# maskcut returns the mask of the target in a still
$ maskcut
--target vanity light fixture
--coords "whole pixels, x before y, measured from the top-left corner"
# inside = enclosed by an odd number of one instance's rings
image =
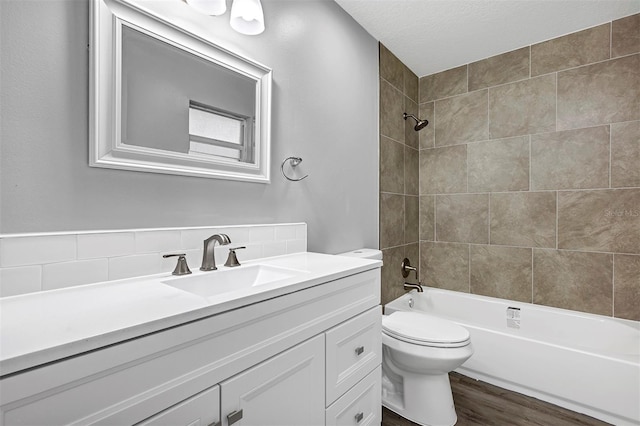
[[[260,0],[233,0],[231,11],[230,24],[233,29],[238,32],[247,35],[256,35],[261,33],[265,30],[264,15]],[[200,13],[215,16],[223,15],[226,11],[226,0],[184,0],[191,6]]]

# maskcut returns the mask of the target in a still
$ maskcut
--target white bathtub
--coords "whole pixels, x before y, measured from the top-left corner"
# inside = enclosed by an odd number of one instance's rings
[[[451,320],[469,329],[474,350],[472,357],[456,371],[464,375],[549,402],[617,425],[640,425],[640,323],[561,309],[425,287],[424,293],[410,292],[386,305],[385,314],[398,310],[422,311]]]

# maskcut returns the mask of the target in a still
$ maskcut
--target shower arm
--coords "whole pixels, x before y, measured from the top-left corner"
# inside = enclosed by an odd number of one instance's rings
[[[429,124],[429,120],[422,120],[416,117],[415,115],[404,112],[403,114],[403,118],[406,122],[407,118],[411,118],[416,121],[416,126],[415,124],[414,129],[415,131],[419,131],[421,130]]]
[[[409,114],[405,112],[403,115],[404,120],[405,120],[410,117],[416,121],[416,123],[419,123],[420,121],[415,115],[411,114]]]

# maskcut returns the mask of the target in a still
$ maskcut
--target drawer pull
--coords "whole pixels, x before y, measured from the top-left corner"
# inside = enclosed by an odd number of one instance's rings
[[[221,422],[219,421],[212,423],[207,426],[221,426]]]
[[[360,346],[355,349],[356,356],[357,355],[361,355],[364,351],[364,346]]]
[[[232,412],[228,415],[227,416],[228,424],[229,426],[237,422],[243,418],[243,410],[241,409],[242,410]]]
[[[355,417],[356,422],[359,423],[363,420],[364,414],[363,416],[363,412],[360,412],[356,414]]]

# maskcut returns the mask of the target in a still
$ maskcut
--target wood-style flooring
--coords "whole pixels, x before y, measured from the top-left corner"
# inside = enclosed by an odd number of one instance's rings
[[[609,424],[588,416],[568,410],[540,400],[494,386],[453,372],[450,376],[452,391],[458,419],[456,426],[602,426]],[[383,408],[383,417],[382,426],[419,426],[403,418],[391,411]]]

